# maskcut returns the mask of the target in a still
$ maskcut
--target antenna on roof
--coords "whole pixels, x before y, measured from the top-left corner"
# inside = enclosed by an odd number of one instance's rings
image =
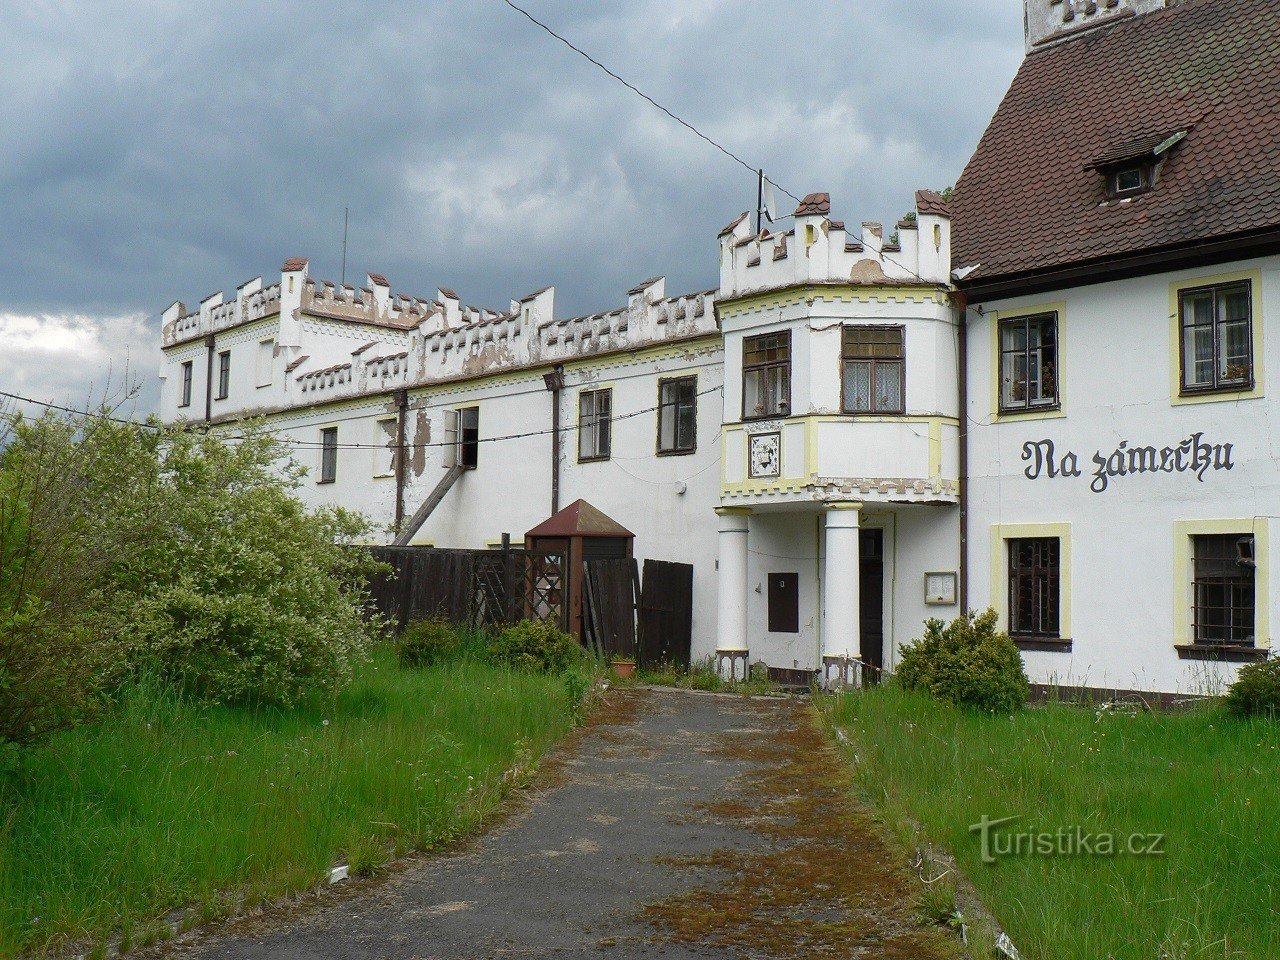
[[[777,203],[775,185],[763,173],[763,169],[757,170],[758,178],[757,212],[756,229],[757,235],[763,228],[763,220],[767,219],[772,223],[777,220]]]
[[[345,276],[347,256],[348,229],[349,211],[349,207],[344,206],[344,220],[342,248],[341,283],[345,287]]]

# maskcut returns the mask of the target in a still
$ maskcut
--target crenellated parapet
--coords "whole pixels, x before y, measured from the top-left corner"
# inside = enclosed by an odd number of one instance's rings
[[[831,219],[829,194],[811,193],[797,206],[792,229],[754,232],[748,214],[741,215],[721,232],[720,297],[725,298],[810,284],[897,285],[947,286],[950,281],[950,219],[947,200],[929,191],[917,191],[915,210],[896,224],[893,234],[887,239],[881,223],[864,221],[858,231],[849,231],[843,221]]]

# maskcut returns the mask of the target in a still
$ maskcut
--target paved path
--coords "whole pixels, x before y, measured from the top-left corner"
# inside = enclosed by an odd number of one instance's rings
[[[879,957],[918,960],[955,955],[947,937],[914,923],[904,875],[861,810],[848,800],[842,771],[802,701],[749,699],[682,692],[616,692],[605,711],[548,764],[535,791],[504,824],[456,853],[418,859],[380,879],[298,910],[245,919],[168,950],[172,954],[229,960],[328,958],[605,958]]]

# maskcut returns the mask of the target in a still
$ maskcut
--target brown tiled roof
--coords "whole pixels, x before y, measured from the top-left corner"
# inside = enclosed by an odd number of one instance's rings
[[[915,192],[915,202],[918,213],[925,215],[951,216],[951,205],[950,201],[937,192],[922,189]]]
[[[806,195],[792,215],[796,216],[819,215],[827,215],[830,211],[830,198],[828,193],[820,192]]]
[[[385,276],[378,273],[369,272],[368,277],[370,282],[376,285],[384,287],[389,287],[390,285]]]
[[[745,219],[749,216],[748,212],[744,211],[719,232],[718,236],[723,236],[731,232]]]
[[[306,268],[309,262],[306,258],[289,258],[282,265],[282,272],[294,272],[302,270]]]
[[[1124,255],[1148,253],[1280,226],[1280,21],[1275,0],[1189,0],[1166,9],[1120,21],[1028,54],[959,181],[951,204],[954,266],[982,265],[966,279],[969,284],[1019,277],[1050,269],[1113,262]],[[1126,202],[1107,202],[1105,179],[1093,165],[1139,145],[1151,150],[1173,132],[1191,131],[1165,158],[1155,188]]]
[[[309,355],[301,355],[286,366],[286,373],[291,373],[304,362],[309,359]]]

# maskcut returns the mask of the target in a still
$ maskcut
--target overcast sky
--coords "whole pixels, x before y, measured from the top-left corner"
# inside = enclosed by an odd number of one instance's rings
[[[98,1],[23,0],[0,11],[0,389],[54,399],[81,399],[128,367],[144,378],[143,410],[153,402],[160,311],[177,298],[191,304],[260,274],[270,279],[287,256],[309,257],[312,277],[339,279],[343,206],[351,207],[347,279],[361,284],[368,269],[387,274],[396,291],[431,297],[439,284],[457,289],[468,304],[497,307],[548,282],[557,285],[557,314],[590,312],[623,304],[628,285],[664,273],[672,294],[716,285],[718,228],[755,202],[755,178],[511,11],[499,0],[421,0],[383,3]],[[911,208],[913,189],[953,184],[1022,57],[1021,2],[1000,0],[518,0],[527,8],[797,195],[827,189],[837,219],[891,221]]]

